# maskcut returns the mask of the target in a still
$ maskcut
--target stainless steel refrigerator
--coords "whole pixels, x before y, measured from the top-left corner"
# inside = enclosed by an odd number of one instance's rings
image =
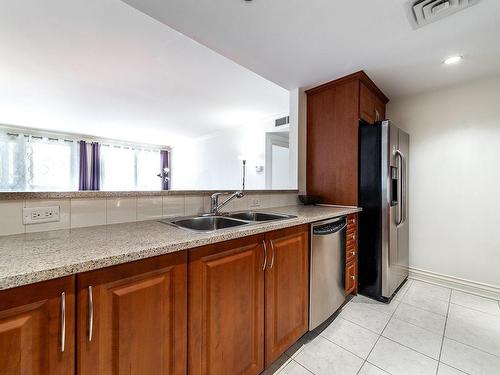
[[[373,124],[360,123],[359,156],[359,204],[363,209],[359,217],[359,238],[358,242],[359,266],[359,282],[358,289],[359,293],[384,302],[389,302],[408,276],[409,255],[408,202],[409,190],[408,185],[409,167],[409,135],[389,121],[385,121]]]

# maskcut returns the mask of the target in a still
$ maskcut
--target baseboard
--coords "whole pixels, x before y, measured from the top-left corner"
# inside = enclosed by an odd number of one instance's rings
[[[416,268],[410,267],[409,272],[409,278],[451,288],[484,297],[500,300],[500,287],[478,282],[446,275],[420,269]]]

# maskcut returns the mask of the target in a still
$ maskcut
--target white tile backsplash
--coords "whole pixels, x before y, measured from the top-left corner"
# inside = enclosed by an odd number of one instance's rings
[[[188,195],[149,196],[114,198],[86,198],[35,200],[6,200],[0,201],[0,236],[4,235],[19,234],[27,232],[37,232],[128,222],[158,219],[162,217],[169,218],[197,214],[210,211],[210,195]],[[282,194],[247,194],[242,198],[233,200],[222,211],[231,211],[254,210],[291,205],[297,204],[297,194],[290,193]],[[60,222],[55,222],[24,225],[22,219],[22,212],[24,207],[44,207],[47,206],[60,206]]]
[[[37,207],[58,206],[60,207],[59,220],[58,222],[41,223],[25,225],[25,229],[26,233],[46,231],[64,229],[70,229],[70,199],[58,199],[56,200],[29,200],[25,202],[25,207]]]
[[[0,235],[7,235],[20,233],[24,233],[25,229],[23,223],[23,219],[22,210],[24,206],[24,201],[0,201]]]
[[[137,197],[137,221],[150,220],[161,219],[162,215],[163,200],[161,196],[155,197]]]
[[[106,199],[71,199],[71,226],[72,228],[93,226],[106,224]]]
[[[107,224],[112,224],[128,222],[132,222],[137,220],[137,198],[108,198],[106,202],[106,206]]]
[[[249,206],[248,205],[248,196],[244,196],[241,198],[235,198],[220,210],[223,212],[227,212],[240,211],[247,210]],[[221,202],[229,197],[229,195],[225,195],[227,196],[222,196],[219,201]]]
[[[163,218],[169,218],[183,216],[185,215],[185,197],[180,195],[178,196],[163,196]]]
[[[184,214],[187,216],[192,215],[196,215],[204,212],[204,203],[203,196],[185,196],[185,210]]]

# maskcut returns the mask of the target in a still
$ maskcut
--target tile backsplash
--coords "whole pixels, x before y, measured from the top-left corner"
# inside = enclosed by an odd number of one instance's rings
[[[210,205],[210,199],[208,195],[198,195],[188,194],[180,195],[97,198],[70,198],[43,200],[38,199],[20,200],[6,200],[0,201],[0,235],[6,235],[93,226],[99,225],[159,219],[193,215],[209,211]],[[221,210],[225,212],[296,205],[298,202],[296,193],[271,193],[269,194],[248,194],[239,199],[235,199]],[[24,225],[22,213],[24,207],[43,207],[46,206],[60,206],[60,221],[55,222]]]

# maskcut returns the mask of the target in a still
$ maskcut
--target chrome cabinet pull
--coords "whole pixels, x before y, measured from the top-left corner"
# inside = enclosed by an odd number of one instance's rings
[[[66,322],[66,309],[65,296],[65,292],[61,292],[61,328],[60,326],[61,333],[61,352],[63,352],[63,354],[65,350]]]
[[[270,269],[272,269],[274,264],[275,258],[275,250],[274,245],[272,240],[270,240],[271,247],[272,251],[272,256],[271,260]]]
[[[265,240],[262,241],[264,256],[262,270],[265,271],[267,263],[267,249],[266,245]]]
[[[89,326],[88,341],[90,342],[92,341],[93,333],[93,320],[94,314],[93,293],[93,287],[89,285],[88,290],[88,328]]]

